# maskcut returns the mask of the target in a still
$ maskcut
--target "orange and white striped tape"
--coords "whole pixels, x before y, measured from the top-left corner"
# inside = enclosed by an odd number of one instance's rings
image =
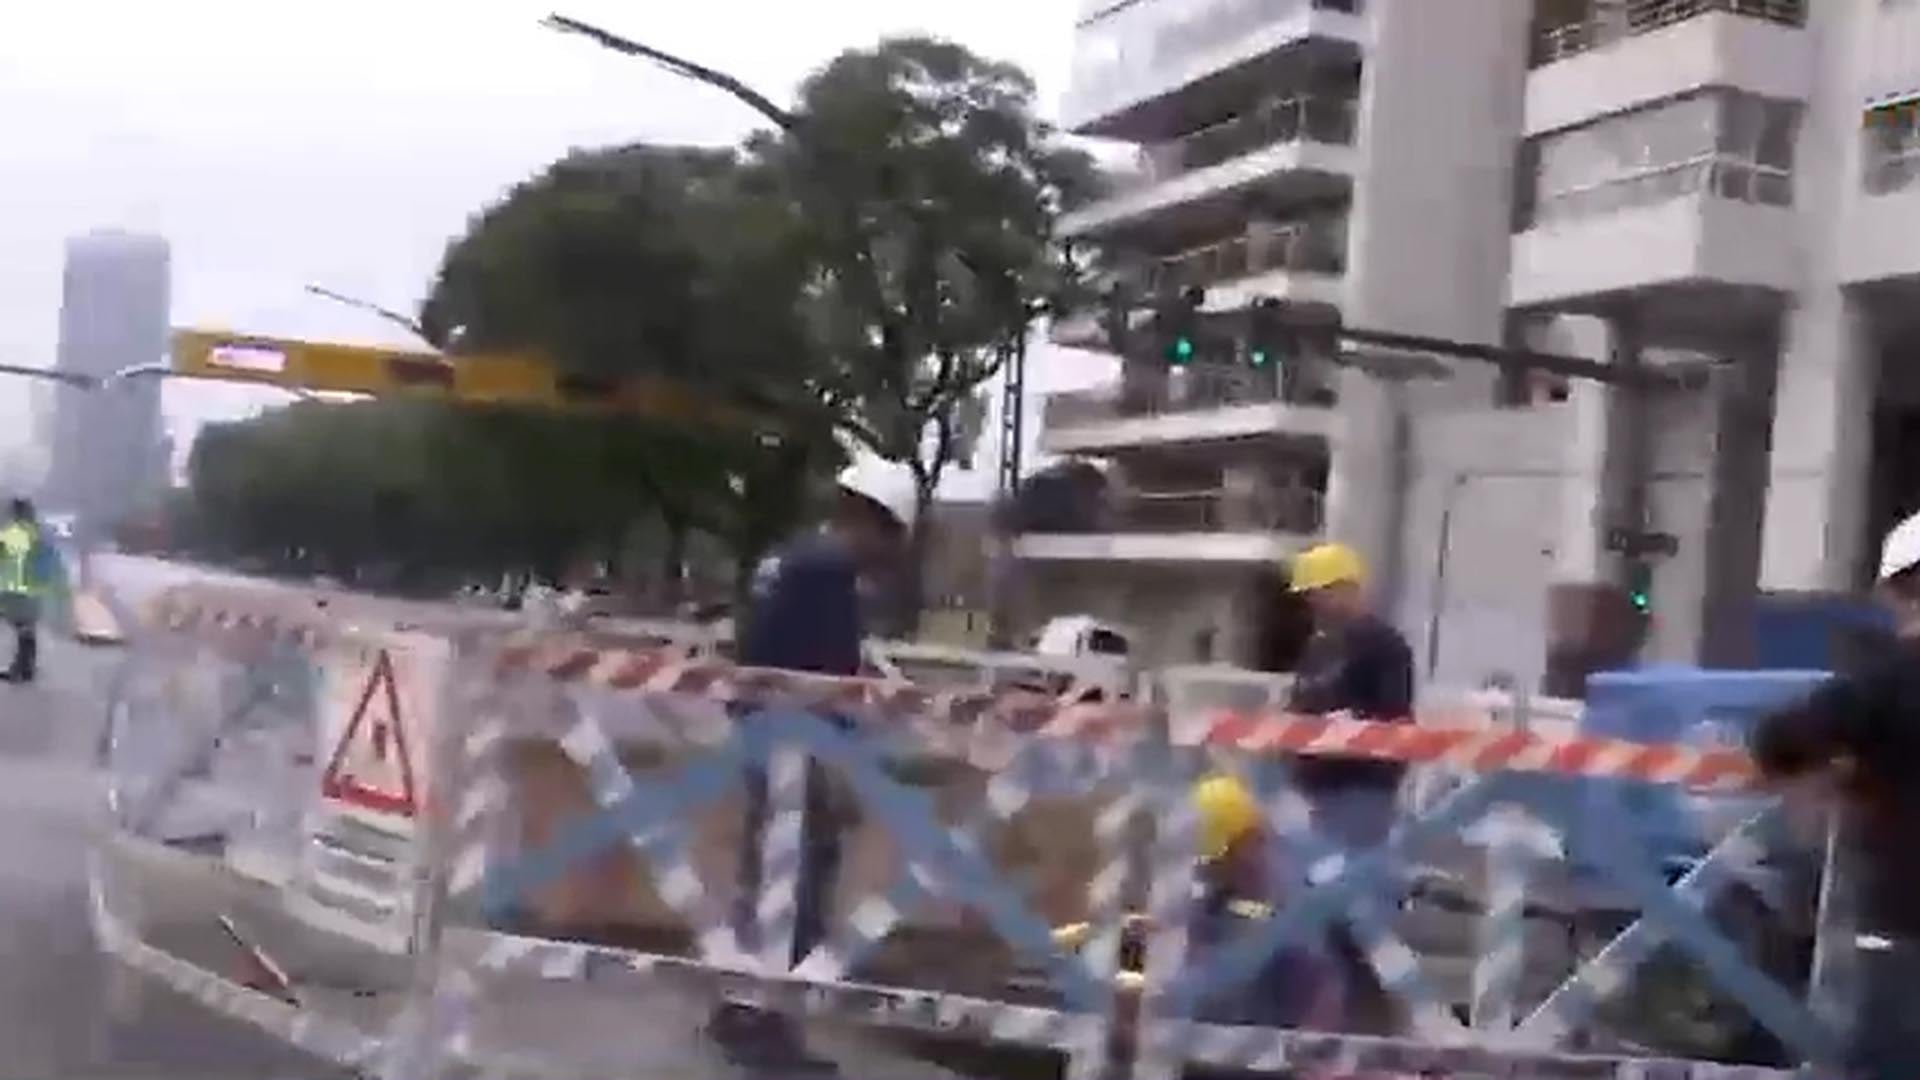
[[[1146,730],[1144,709],[1130,702],[1061,704],[1060,699],[1023,689],[936,691],[895,679],[832,676],[744,667],[672,646],[607,647],[585,638],[544,636],[503,645],[495,653],[495,671],[502,676],[533,674],[603,690],[704,699],[720,704],[782,705],[845,715],[865,722],[908,723],[936,743],[971,744],[987,734],[1119,744],[1138,737]],[[1374,721],[1283,713],[1216,712],[1200,717],[1177,717],[1172,732],[1175,744],[1268,753],[1350,757],[1450,766],[1472,772],[1517,771],[1631,780],[1729,792],[1754,787],[1759,777],[1751,759],[1741,751],[1485,726],[1485,709],[1420,714],[1420,723]],[[336,629],[323,609],[302,610],[239,591],[186,588],[165,593],[153,607],[153,622],[166,629],[265,640],[287,638],[309,646],[327,640]],[[998,760],[1003,749],[968,754]]]
[[[1255,752],[1364,758],[1413,764],[1444,764],[1472,772],[1517,771],[1635,780],[1707,790],[1740,790],[1753,787],[1759,778],[1752,760],[1740,750],[1636,742],[1606,737],[1544,734],[1536,731],[1375,721],[1281,713],[1252,714],[1222,712],[1197,723],[1177,726],[1175,742]]]

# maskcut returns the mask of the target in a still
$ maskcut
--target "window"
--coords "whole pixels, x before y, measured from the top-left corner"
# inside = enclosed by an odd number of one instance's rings
[[[1521,163],[1529,180],[1520,200],[1520,227],[1598,215],[1702,193],[1733,200],[1783,206],[1792,203],[1792,162],[1801,106],[1729,90],[1714,90],[1678,98],[1660,105],[1610,117],[1579,127],[1529,140]]]
[[[1886,194],[1913,186],[1920,178],[1920,98],[1912,98],[1875,107],[1864,114],[1863,186],[1869,194]]]

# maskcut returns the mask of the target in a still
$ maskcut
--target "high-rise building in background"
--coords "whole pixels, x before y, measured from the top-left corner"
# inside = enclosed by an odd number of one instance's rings
[[[1739,663],[1755,594],[1851,591],[1875,531],[1920,501],[1920,366],[1910,363],[1920,332],[1920,5],[1852,0],[1086,0],[1079,16],[1065,127],[1138,147],[1138,168],[1103,199],[1066,217],[1062,231],[1115,253],[1134,321],[1114,384],[1049,400],[1041,447],[1102,462],[1108,491],[1100,519],[1068,532],[1030,532],[1017,542],[1032,617],[1081,609],[1142,628],[1153,660],[1252,658],[1276,596],[1275,563],[1302,546],[1331,536],[1364,549],[1395,619],[1414,634],[1423,669],[1446,682],[1532,672],[1550,651],[1619,663],[1622,634],[1646,640],[1643,657]],[[1488,344],[1520,345],[1625,366],[1714,361],[1710,383],[1648,392],[1446,359],[1436,380],[1401,354],[1399,381],[1366,374],[1322,342],[1257,340],[1274,317]],[[1056,342],[1111,352],[1112,312],[1057,323]],[[1200,309],[1173,329],[1147,323],[1159,298],[1203,287]]]
[[[170,462],[162,425],[159,379],[126,380],[96,392],[60,390],[55,411],[51,464],[42,500],[51,511],[76,514],[89,529],[104,529],[162,496],[168,482]],[[167,241],[157,236],[101,231],[69,239],[66,250],[57,367],[63,372],[100,379],[137,365],[159,363],[165,358],[170,324],[170,257]]]

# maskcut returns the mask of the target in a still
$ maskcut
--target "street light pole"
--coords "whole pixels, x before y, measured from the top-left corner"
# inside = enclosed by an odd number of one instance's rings
[[[398,312],[367,300],[338,292],[317,284],[310,283],[303,288],[306,293],[349,307],[364,311],[404,328],[421,341],[429,341],[424,329],[418,321]]]

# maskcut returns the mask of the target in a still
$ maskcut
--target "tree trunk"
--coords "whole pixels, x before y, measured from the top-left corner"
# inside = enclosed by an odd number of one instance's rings
[[[684,599],[685,568],[688,530],[683,524],[672,521],[665,521],[665,543],[661,560],[661,593],[662,601],[670,615],[677,612]]]
[[[932,511],[937,477],[926,476],[916,470],[916,510],[914,527],[908,533],[906,550],[899,573],[892,619],[887,631],[890,636],[909,641],[917,635],[926,602],[927,560],[932,548]]]

